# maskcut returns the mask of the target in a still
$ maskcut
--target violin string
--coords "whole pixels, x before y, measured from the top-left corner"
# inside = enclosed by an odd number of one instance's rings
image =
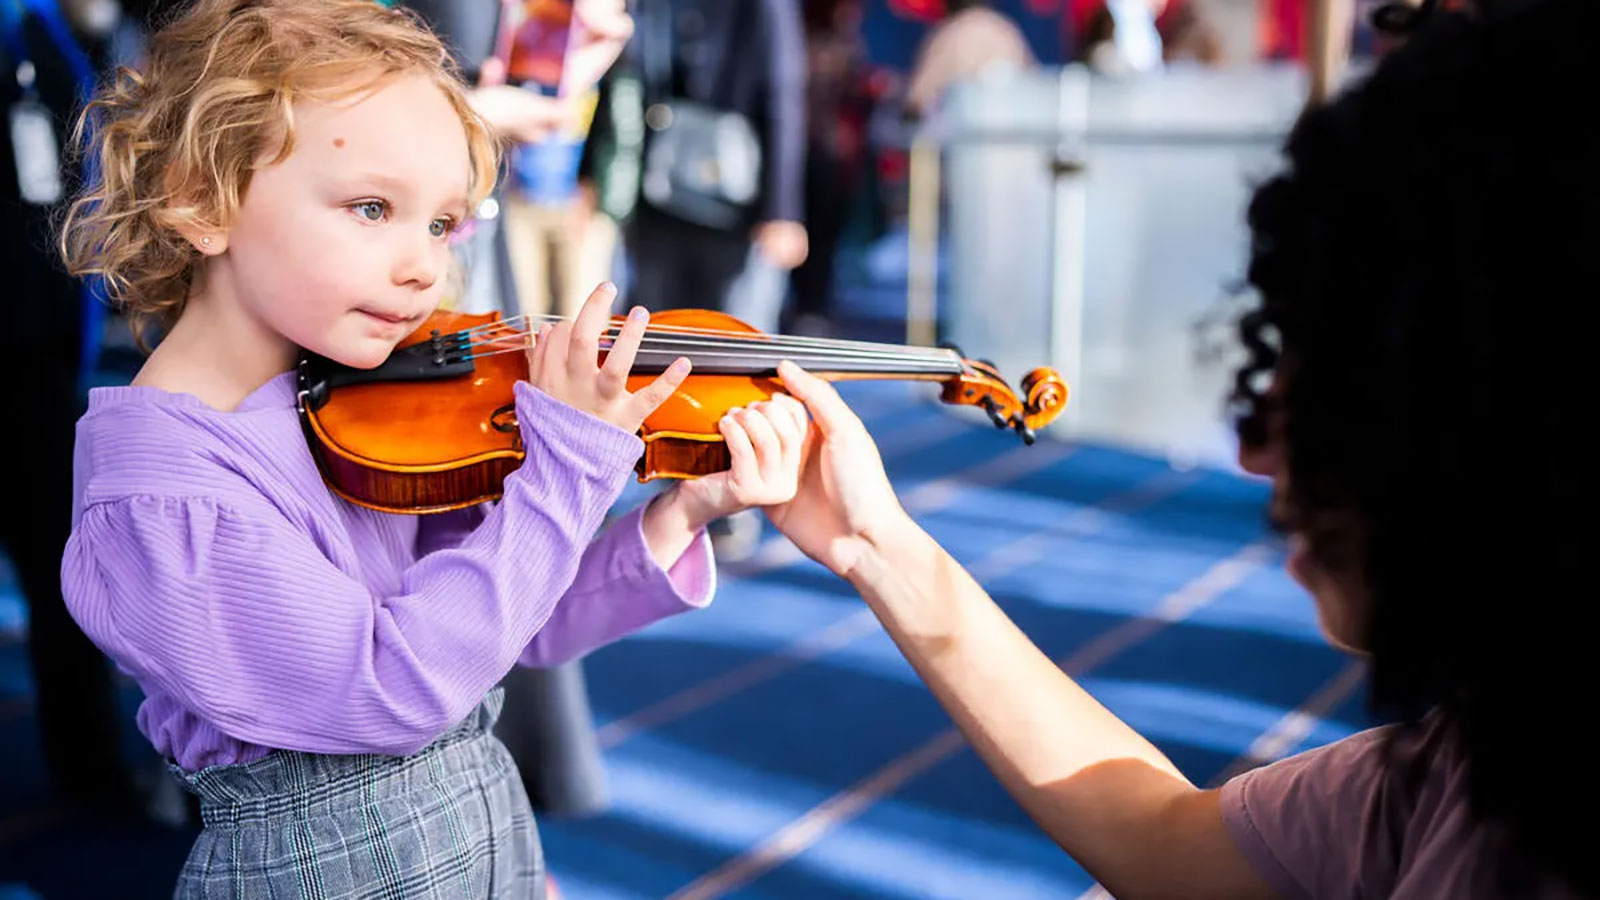
[[[900,367],[926,371],[963,372],[963,365],[955,357],[937,358],[905,357],[853,354],[826,353],[803,349],[795,350],[769,347],[735,348],[720,346],[685,347],[680,345],[657,345],[647,343],[638,350],[639,356],[685,356],[691,359],[747,359],[769,361],[792,360],[804,366],[830,365],[835,366],[863,365]],[[509,344],[502,342],[472,349],[475,355],[502,349],[513,350],[526,350],[525,345],[520,342]]]
[[[568,317],[546,314],[542,315],[517,315],[461,330],[457,334],[470,335],[507,327],[515,328],[520,331],[534,332],[538,329],[529,323],[550,324],[574,321]],[[664,324],[649,325],[652,330],[691,334],[714,335],[744,334],[754,337],[763,336],[755,332],[741,332],[707,327]],[[792,336],[794,340],[831,344],[858,343],[826,338],[807,338]],[[620,327],[608,320],[608,326],[615,328]]]
[[[858,359],[921,359],[927,362],[953,362],[956,358],[954,352],[937,349],[926,351],[899,349],[864,351],[860,349],[844,349],[805,348],[779,341],[713,340],[686,340],[682,338],[664,338],[646,334],[640,344],[640,349],[700,348],[715,349],[737,348],[760,352],[776,351],[815,352],[831,352],[836,356]],[[485,346],[506,346],[507,341],[515,341],[516,346],[527,346],[526,333],[507,333],[466,344],[467,348],[481,348]],[[611,331],[602,336],[603,349],[618,337],[618,331]]]
[[[689,346],[756,346],[901,357],[920,357],[932,359],[943,359],[953,356],[953,351],[937,348],[906,347],[860,342],[817,342],[809,340],[714,332],[704,334],[659,330],[652,328],[644,332],[643,342],[663,345],[674,342]],[[528,332],[505,330],[477,336],[466,343],[470,345],[525,336]],[[604,335],[613,339],[620,335],[620,329],[609,329]]]
[[[795,349],[767,346],[736,346],[709,344],[685,347],[683,342],[671,342],[661,343],[646,341],[639,349],[640,354],[677,357],[686,356],[692,360],[709,358],[773,360],[791,359],[802,365],[818,363],[832,365],[871,364],[891,365],[949,372],[960,372],[963,366],[954,355],[939,357],[923,357],[825,352],[804,348]],[[511,345],[500,342],[489,345],[504,350],[526,350],[526,343],[520,342]],[[609,344],[603,344],[601,349],[609,349]]]
[[[965,368],[956,355],[927,358],[819,352],[813,349],[790,350],[786,348],[766,346],[732,347],[714,344],[698,349],[687,350],[680,345],[660,346],[647,342],[639,350],[642,356],[675,358],[682,356],[704,363],[714,360],[742,360],[748,363],[775,363],[787,359],[809,368],[849,368],[872,371],[908,371],[958,374]],[[526,342],[519,340],[508,345],[505,341],[486,343],[491,349],[479,349],[465,358],[473,359],[505,352],[526,352]],[[610,349],[608,341],[600,349]]]
[[[845,367],[876,363],[884,365],[883,369],[865,369],[865,371],[904,371],[933,374],[958,374],[962,369],[956,360],[916,361],[923,363],[923,368],[907,364],[912,361],[881,359],[851,359],[834,356],[778,353],[753,354],[746,352],[731,352],[712,350],[689,355],[692,364],[696,360],[730,359],[751,362],[771,362],[775,368],[777,363],[786,359],[808,368],[824,369],[831,366]],[[474,353],[462,358],[473,360],[514,352],[526,352],[527,347],[519,345]],[[684,354],[654,354],[665,364]]]
[[[938,353],[944,348],[911,347],[852,340],[781,335],[769,335],[753,332],[742,332],[702,327],[661,324],[647,325],[647,333],[670,334],[716,338],[732,338],[757,342],[779,342],[791,345],[804,345],[834,349],[850,348]],[[525,324],[531,321],[554,323],[571,320],[560,316],[550,315],[519,315],[462,330],[443,337],[466,336],[470,339],[492,332],[503,330],[517,334],[537,332],[536,328]],[[620,330],[620,326],[611,325],[609,330],[613,333]]]
[[[953,362],[958,358],[953,351],[937,348],[904,347],[863,342],[837,342],[811,343],[735,333],[715,333],[705,336],[677,336],[675,332],[665,336],[653,333],[648,329],[641,340],[641,347],[669,347],[722,349],[736,347],[759,351],[773,350],[787,352],[824,352],[852,358],[919,359],[931,362]],[[507,332],[490,335],[468,342],[467,346],[473,347],[526,337],[527,332]],[[615,340],[621,329],[610,329],[603,336]]]
[[[764,355],[780,354],[818,356],[839,359],[898,361],[954,364],[957,360],[953,353],[914,353],[844,350],[787,345],[779,342],[756,342],[647,337],[640,342],[640,349],[689,354],[712,351],[735,350],[749,354]]]
[[[647,337],[641,342],[640,351],[676,352],[689,355],[724,350],[740,350],[746,355],[769,356],[824,357],[837,360],[864,361],[870,360],[909,363],[920,362],[959,370],[958,358],[951,351],[939,351],[932,354],[923,354],[825,351],[818,348],[791,347],[773,342],[732,343],[728,342]],[[487,347],[511,347],[515,349],[526,349],[527,341],[521,336],[505,336],[478,341],[468,346],[472,349]],[[602,341],[602,349],[608,349],[616,336],[612,334]]]

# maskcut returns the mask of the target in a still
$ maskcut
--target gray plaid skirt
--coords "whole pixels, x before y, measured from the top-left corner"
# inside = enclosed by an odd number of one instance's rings
[[[514,762],[491,732],[504,698],[497,687],[468,718],[419,753],[405,757],[374,755],[332,756],[280,750],[251,763],[210,767],[191,774],[173,768],[188,789],[200,797],[203,828],[180,874],[175,897],[190,900],[221,898],[264,898],[306,900],[314,898],[508,898],[542,900],[546,893],[542,852],[532,811]]]

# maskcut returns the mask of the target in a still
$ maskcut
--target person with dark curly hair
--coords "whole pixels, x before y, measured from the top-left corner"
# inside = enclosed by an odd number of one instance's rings
[[[1466,14],[1435,12],[1363,82],[1301,118],[1286,145],[1287,168],[1258,189],[1248,213],[1253,237],[1248,275],[1260,302],[1241,324],[1250,359],[1238,375],[1236,401],[1245,467],[1273,479],[1272,519],[1288,534],[1288,568],[1313,597],[1329,640],[1371,659],[1371,699],[1390,724],[1235,777],[1214,791],[1197,788],[1155,747],[1095,701],[1034,646],[966,572],[908,517],[894,496],[869,435],[829,385],[786,363],[780,373],[820,427],[795,500],[769,510],[777,526],[808,554],[854,585],[1005,787],[1066,851],[1119,898],[1563,898],[1600,895],[1600,873],[1591,846],[1600,791],[1582,763],[1582,709],[1592,709],[1592,638],[1574,614],[1587,573],[1586,535],[1554,513],[1593,505],[1590,449],[1574,432],[1591,400],[1580,368],[1593,339],[1579,321],[1600,257],[1600,134],[1590,120],[1600,8],[1593,0],[1545,0]]]

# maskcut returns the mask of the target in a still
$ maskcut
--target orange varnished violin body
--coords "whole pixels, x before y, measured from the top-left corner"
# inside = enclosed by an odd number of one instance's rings
[[[513,403],[513,384],[527,377],[526,332],[503,322],[497,313],[475,315],[439,311],[399,345],[388,362],[374,370],[355,370],[312,357],[300,363],[299,406],[312,451],[331,489],[355,504],[387,512],[430,513],[447,511],[499,498],[503,479],[523,462],[524,453]],[[677,355],[689,356],[695,365],[688,379],[640,428],[645,450],[636,468],[640,480],[693,478],[727,469],[731,460],[716,423],[728,410],[765,400],[784,389],[775,372],[777,358],[789,358],[828,380],[883,379],[941,381],[944,402],[984,407],[997,426],[1014,428],[1031,444],[1034,430],[1050,423],[1066,404],[1068,388],[1051,369],[1035,369],[1023,382],[1020,400],[988,364],[963,359],[953,351],[767,336],[726,314],[702,310],[677,310],[654,314],[628,384],[630,392],[644,387]],[[662,346],[651,351],[651,334]]]

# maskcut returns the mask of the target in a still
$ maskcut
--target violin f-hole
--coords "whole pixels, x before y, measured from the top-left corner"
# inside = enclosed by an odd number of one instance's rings
[[[489,417],[490,426],[501,433],[520,434],[520,427],[514,404],[507,404],[494,410]]]

